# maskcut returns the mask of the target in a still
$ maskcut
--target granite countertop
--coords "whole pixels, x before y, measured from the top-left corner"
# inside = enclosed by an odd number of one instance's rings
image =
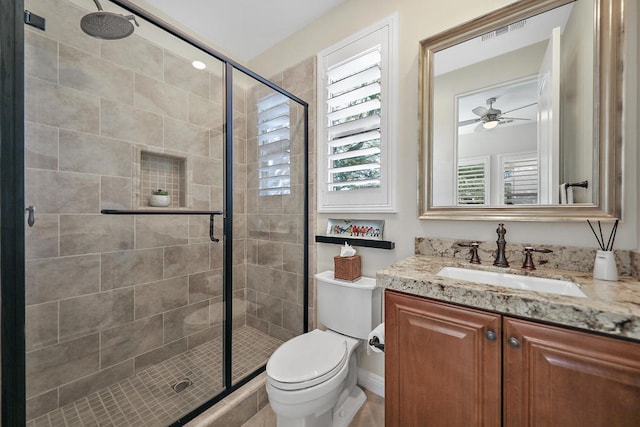
[[[415,255],[377,272],[377,285],[388,289],[505,314],[598,332],[640,341],[640,282],[629,277],[622,277],[616,282],[594,280],[591,273],[566,270],[538,268],[534,271],[528,271],[517,268],[500,268],[489,265],[475,265],[452,258]],[[576,283],[587,296],[586,298],[506,288],[435,276],[438,271],[444,266],[448,266],[567,280]]]

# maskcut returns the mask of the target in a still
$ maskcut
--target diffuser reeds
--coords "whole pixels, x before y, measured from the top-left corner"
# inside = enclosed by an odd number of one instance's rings
[[[593,226],[589,220],[587,221],[602,251],[611,251],[613,248],[619,220],[616,220],[612,229],[609,235],[606,245],[605,246],[605,241],[602,229],[601,223],[602,222],[598,221],[599,236],[598,234]]]

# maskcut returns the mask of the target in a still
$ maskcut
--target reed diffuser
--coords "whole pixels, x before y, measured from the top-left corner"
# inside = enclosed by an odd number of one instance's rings
[[[588,219],[587,221],[597,241],[600,248],[597,252],[594,264],[593,276],[596,279],[612,281],[617,281],[618,279],[617,267],[613,247],[619,221],[616,220],[609,234],[609,237],[605,245],[605,240],[600,220],[598,223],[598,227],[599,233],[597,233],[594,227]]]

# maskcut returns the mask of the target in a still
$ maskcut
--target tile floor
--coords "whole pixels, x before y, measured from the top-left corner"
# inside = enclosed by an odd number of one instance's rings
[[[138,427],[143,426],[158,427],[170,424],[182,415],[187,413],[222,390],[222,338],[218,338],[142,371],[133,376],[28,422],[26,427],[91,426]],[[232,377],[234,381],[253,371],[266,362],[271,354],[282,342],[248,326],[244,326],[234,331]],[[178,394],[170,386],[185,378],[191,380],[192,384]]]

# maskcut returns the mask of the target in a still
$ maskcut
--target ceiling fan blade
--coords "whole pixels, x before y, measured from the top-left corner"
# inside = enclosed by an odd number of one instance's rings
[[[483,127],[483,123],[480,123],[474,128],[474,132],[483,132],[487,130]]]
[[[472,119],[466,120],[459,122],[458,121],[458,126],[465,126],[471,124],[476,123],[482,120],[480,119],[482,118],[478,118],[476,119]]]
[[[486,108],[482,106],[479,106],[473,109],[472,110],[473,113],[481,117],[485,115],[489,110]]]
[[[507,114],[511,112],[526,108],[537,104],[537,102],[536,102],[516,108],[511,110],[507,111],[504,112],[503,115]]]
[[[500,120],[532,120],[528,118],[525,118],[509,117],[502,116],[501,115]]]

